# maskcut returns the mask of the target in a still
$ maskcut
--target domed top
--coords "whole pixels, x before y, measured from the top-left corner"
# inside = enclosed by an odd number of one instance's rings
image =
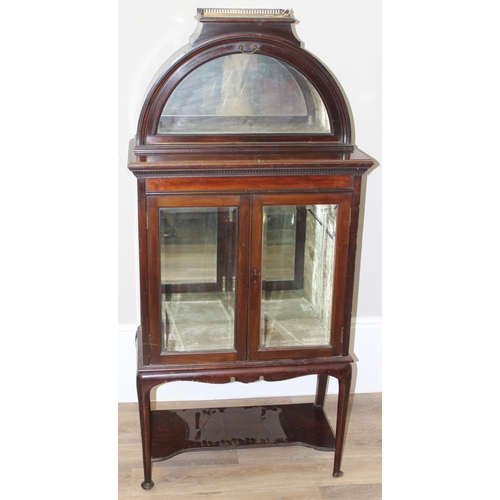
[[[331,149],[349,151],[353,149],[351,142],[352,127],[348,104],[338,83],[330,71],[316,58],[303,48],[303,44],[295,35],[294,26],[297,22],[289,9],[198,9],[198,25],[188,45],[166,63],[153,83],[144,104],[139,120],[135,150],[135,154],[164,153],[171,151],[199,151],[218,146],[220,150],[263,149],[283,150],[300,148]]]

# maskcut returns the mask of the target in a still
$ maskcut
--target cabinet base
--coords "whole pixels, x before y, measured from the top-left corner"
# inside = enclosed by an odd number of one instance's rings
[[[334,477],[340,477],[342,473],[340,469],[345,432],[352,370],[351,360],[333,363],[320,362],[305,364],[301,361],[287,364],[242,367],[238,366],[218,370],[206,369],[180,371],[164,370],[138,370],[137,382],[143,454],[144,478],[143,488],[152,489],[152,463],[167,459],[182,452],[211,449],[297,445],[305,445],[319,450],[335,452],[333,468]],[[152,388],[165,382],[181,380],[221,383],[233,378],[240,381],[250,382],[260,375],[269,381],[277,381],[314,373],[318,376],[314,403],[257,406],[249,406],[175,410],[151,410],[150,392]],[[335,436],[323,409],[327,386],[328,375],[337,378],[339,386]]]
[[[157,410],[151,412],[151,461],[162,461],[181,452],[204,449],[271,446],[300,444],[324,451],[335,451],[335,438],[323,409],[311,403],[299,404],[179,410]]]

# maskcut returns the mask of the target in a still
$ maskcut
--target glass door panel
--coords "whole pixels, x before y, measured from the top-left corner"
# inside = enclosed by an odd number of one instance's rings
[[[198,289],[207,284],[217,282],[217,231],[218,225],[217,208],[160,208],[161,273],[161,279],[162,285],[178,285],[198,284]]]
[[[161,279],[161,349],[163,354],[202,351],[235,350],[235,283],[237,260],[237,246],[236,229],[238,210],[234,207],[167,207],[159,209],[159,248]]]
[[[262,285],[260,335],[260,348],[309,347],[314,346],[329,348],[331,335],[334,269],[338,204],[313,204],[302,206],[263,206],[262,261]],[[268,287],[268,279],[293,280],[294,286],[288,287]],[[297,222],[302,217],[304,221],[303,228],[299,230]]]
[[[294,280],[295,274],[295,262],[296,222],[296,207],[292,206],[277,206],[273,207],[265,207],[264,217],[263,248],[263,281],[289,281]]]

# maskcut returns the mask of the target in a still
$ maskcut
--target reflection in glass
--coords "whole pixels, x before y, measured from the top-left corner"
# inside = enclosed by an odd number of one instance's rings
[[[326,109],[317,91],[305,77],[290,65],[272,57],[256,54],[231,54],[214,59],[197,68],[180,82],[167,101],[162,113],[157,132],[162,134],[271,133],[308,133],[313,134],[330,132],[330,126]]]
[[[260,342],[260,348],[315,346],[330,346],[330,334],[331,328],[334,258],[337,212],[337,205],[329,204],[303,206],[305,222],[304,230],[296,233],[296,245],[303,249],[295,255],[302,253],[300,265],[294,264],[295,271],[294,286],[269,287],[267,282],[263,283]],[[291,225],[290,211],[288,207],[265,207],[263,225],[264,234],[263,243],[263,260],[262,265],[264,277],[269,276],[269,269],[273,267],[274,255],[272,251],[281,241],[284,247],[290,246],[293,229]],[[278,231],[268,221],[279,212],[282,216],[288,211],[287,221],[281,224],[282,229]],[[291,207],[299,215],[302,207]],[[303,237],[303,246],[299,245]]]
[[[294,206],[267,206],[264,208],[263,257],[262,276],[264,281],[289,281],[294,279],[295,273],[295,260],[297,213],[297,208]]]
[[[236,259],[236,241],[234,229],[236,222],[236,208],[191,207],[187,208],[160,208],[160,256],[162,299],[162,350],[169,352],[201,351],[227,349],[234,349],[234,282]]]

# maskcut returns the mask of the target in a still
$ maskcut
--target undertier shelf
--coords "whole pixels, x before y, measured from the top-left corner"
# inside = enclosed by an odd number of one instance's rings
[[[184,451],[225,448],[275,446],[300,444],[324,451],[335,451],[335,438],[323,409],[311,403],[299,404],[179,410],[157,410],[151,412],[151,448],[153,461],[164,460]]]

